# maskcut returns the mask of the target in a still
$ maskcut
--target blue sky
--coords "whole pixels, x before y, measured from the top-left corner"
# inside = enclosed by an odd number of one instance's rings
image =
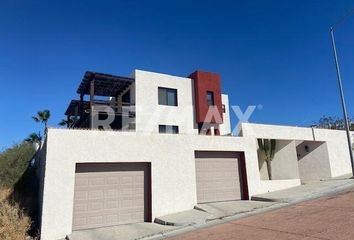
[[[248,105],[262,104],[263,108],[255,111],[250,122],[304,126],[310,125],[324,115],[341,115],[340,104],[328,28],[354,6],[354,1],[327,1],[323,0],[283,1],[264,0],[232,1],[94,1],[33,1],[5,0],[0,2],[1,13],[0,18],[0,99],[2,106],[0,125],[0,149],[23,139],[30,133],[39,130],[41,126],[32,121],[31,116],[41,109],[50,109],[52,113],[51,126],[57,125],[71,99],[77,98],[76,89],[85,71],[89,70],[120,75],[128,75],[135,69],[148,70],[182,76],[187,76],[196,69],[221,73],[223,93],[229,93],[231,105],[239,105],[244,111]],[[353,117],[354,83],[354,15],[337,29],[336,36],[349,114]],[[231,121],[237,121],[234,115]]]

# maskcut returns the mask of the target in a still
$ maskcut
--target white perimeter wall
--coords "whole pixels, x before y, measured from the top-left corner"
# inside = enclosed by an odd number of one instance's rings
[[[45,173],[43,195],[41,240],[50,240],[63,238],[72,231],[72,224],[75,168],[75,163],[106,162],[151,162],[152,180],[152,218],[181,211],[192,209],[197,202],[196,196],[195,161],[194,150],[243,151],[249,145],[245,139],[237,137],[221,137],[190,135],[152,134],[129,132],[80,130],[49,129],[47,137],[47,152],[45,164]]]
[[[327,147],[330,171],[330,177],[336,177],[347,174],[351,173],[351,168],[349,152],[346,135],[345,131],[337,130],[331,130],[323,129],[298,127],[280,126],[270,125],[256,124],[242,123],[242,133],[244,137],[263,138],[268,138],[284,140],[316,141],[320,141],[325,142]]]
[[[276,146],[275,153],[273,159],[271,163],[272,171],[272,180],[280,180],[299,179],[298,163],[296,149],[295,141],[289,140],[276,140]],[[265,159],[265,155],[264,152],[258,149],[258,160],[261,178],[261,180],[269,180],[267,166]]]
[[[105,162],[150,162],[152,174],[152,218],[181,211],[192,209],[196,203],[196,187],[194,151],[241,151],[245,154],[249,196],[289,188],[300,184],[300,179],[261,181],[257,153],[257,138],[272,138],[286,140],[306,140],[327,141],[328,150],[332,177],[351,172],[348,149],[346,143],[345,133],[341,131],[325,130],[316,130],[312,133],[312,129],[250,124],[242,124],[244,137],[222,136],[205,136],[190,134],[171,135],[167,134],[148,134],[136,132],[99,131],[91,130],[80,130],[48,129],[44,171],[41,236],[41,240],[50,240],[63,238],[72,231],[72,224],[75,168],[76,163]]]
[[[302,181],[314,181],[329,178],[331,178],[331,169],[328,151],[327,142],[302,141],[298,141],[296,149],[298,155],[298,159],[299,173]]]

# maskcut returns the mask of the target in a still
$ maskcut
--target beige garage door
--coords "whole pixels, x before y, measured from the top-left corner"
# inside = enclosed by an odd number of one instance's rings
[[[77,164],[76,168],[75,181],[74,206],[73,215],[73,230],[102,227],[107,226],[147,221],[148,216],[148,201],[147,199],[149,186],[149,165],[142,163],[119,163],[115,164]]]
[[[195,151],[196,165],[197,199],[198,203],[213,202],[220,201],[237,200],[241,200],[241,192],[238,163],[238,154],[235,152],[196,152]]]

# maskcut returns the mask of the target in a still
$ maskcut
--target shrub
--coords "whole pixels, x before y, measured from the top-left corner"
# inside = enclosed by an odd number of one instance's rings
[[[26,239],[27,232],[30,228],[31,224],[30,218],[20,209],[18,204],[14,203],[15,202],[11,203],[8,199],[12,191],[6,189],[6,190],[2,189],[0,192],[0,240],[22,240]]]
[[[7,188],[13,188],[16,183],[21,177],[27,169],[29,162],[32,158],[35,152],[35,151],[31,143],[22,142],[24,143],[17,144],[12,147],[7,149],[0,153],[0,187]]]
[[[28,233],[33,236],[37,233],[37,211],[38,181],[36,177],[34,168],[29,168],[29,163],[33,157],[35,152],[33,146],[29,143],[23,142],[19,144],[16,144],[12,147],[0,152],[0,240],[8,240],[26,239]]]

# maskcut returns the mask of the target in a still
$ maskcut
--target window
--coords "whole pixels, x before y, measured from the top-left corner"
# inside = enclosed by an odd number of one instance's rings
[[[177,134],[179,133],[179,129],[178,126],[170,125],[159,125],[159,133],[164,133]]]
[[[158,90],[158,104],[160,105],[177,106],[178,106],[177,99],[177,89],[175,89],[159,87]]]
[[[222,104],[222,109],[223,113],[226,113],[226,109],[225,104]]]
[[[211,91],[207,91],[207,100],[208,106],[212,106],[216,105],[214,103],[214,93]]]

